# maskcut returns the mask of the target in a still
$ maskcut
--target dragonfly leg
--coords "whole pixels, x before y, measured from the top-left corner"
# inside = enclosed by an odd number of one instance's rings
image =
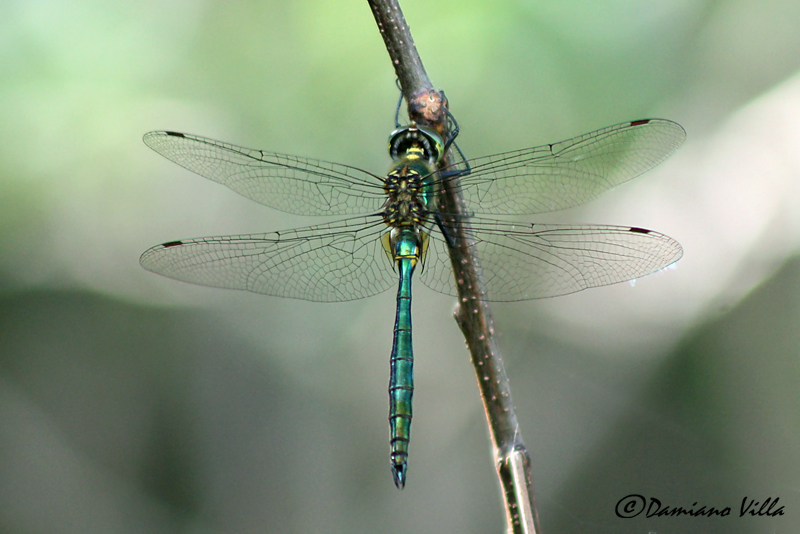
[[[450,170],[445,170],[440,172],[440,176],[445,179],[450,178],[467,175],[471,173],[471,168],[467,159],[458,145],[455,141],[460,132],[460,128],[455,118],[449,110],[445,106],[444,110],[447,115],[448,128],[448,136],[445,142],[444,151],[447,152],[451,145],[455,148],[464,167],[463,169],[456,168],[455,165],[450,165]]]
[[[398,90],[400,90],[400,95],[396,109],[395,118],[395,130],[401,127],[399,120],[400,111],[402,106],[403,98],[402,88],[400,84],[399,78],[395,80]]]
[[[452,234],[450,230],[444,224],[440,213],[436,212],[434,217],[437,225],[440,230],[445,238],[449,248],[455,248],[456,244],[455,239]]]
[[[459,134],[460,130],[458,123],[455,118],[445,105],[444,110],[447,116],[447,126],[448,136],[445,142],[445,152],[449,147],[455,140]],[[445,102],[447,101],[444,91],[440,91]]]

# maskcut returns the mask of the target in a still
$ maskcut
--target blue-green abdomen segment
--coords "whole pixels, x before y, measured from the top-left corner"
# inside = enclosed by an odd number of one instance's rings
[[[394,330],[389,390],[390,406],[391,452],[391,466],[396,486],[400,489],[404,487],[406,476],[412,414],[413,380],[413,361],[411,311],[411,277],[419,255],[419,243],[415,235],[402,231],[395,249],[395,259],[400,277],[397,299],[397,306]]]

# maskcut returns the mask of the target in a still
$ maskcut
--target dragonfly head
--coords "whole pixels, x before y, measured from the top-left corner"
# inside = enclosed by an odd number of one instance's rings
[[[444,151],[444,144],[439,136],[431,131],[420,127],[412,122],[410,125],[402,127],[392,132],[389,138],[389,153],[393,160],[397,160],[402,157],[415,153],[417,157],[421,157],[427,160],[431,165],[435,165],[442,158]]]

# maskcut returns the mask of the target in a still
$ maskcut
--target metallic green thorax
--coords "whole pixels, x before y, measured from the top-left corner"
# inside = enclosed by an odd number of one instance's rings
[[[390,141],[390,153],[395,161],[387,176],[384,187],[387,197],[383,213],[384,221],[392,229],[382,237],[384,248],[395,264],[399,279],[389,386],[391,443],[391,465],[396,487],[403,489],[405,482],[412,413],[413,381],[413,359],[411,313],[411,277],[418,262],[424,260],[428,244],[428,234],[424,226],[432,209],[433,200],[432,179],[436,162],[441,154],[439,138],[412,126],[394,133]]]

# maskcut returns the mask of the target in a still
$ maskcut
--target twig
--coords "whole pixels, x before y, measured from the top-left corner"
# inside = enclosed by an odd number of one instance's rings
[[[477,268],[478,262],[470,245],[469,230],[464,218],[463,201],[457,181],[445,179],[439,201],[444,226],[451,230],[455,246],[450,248],[450,256],[458,289],[459,301],[454,313],[455,319],[464,335],[476,373],[493,443],[496,467],[503,493],[506,509],[508,532],[532,534],[539,532],[538,521],[531,482],[531,462],[520,433],[507,379],[494,333],[491,311],[487,303],[481,299],[481,284]],[[385,43],[407,102],[409,118],[422,126],[435,130],[445,139],[447,134],[447,102],[443,94],[435,90],[425,71],[416,49],[409,29],[397,0],[368,0]],[[449,153],[440,164],[447,166],[453,159]]]

